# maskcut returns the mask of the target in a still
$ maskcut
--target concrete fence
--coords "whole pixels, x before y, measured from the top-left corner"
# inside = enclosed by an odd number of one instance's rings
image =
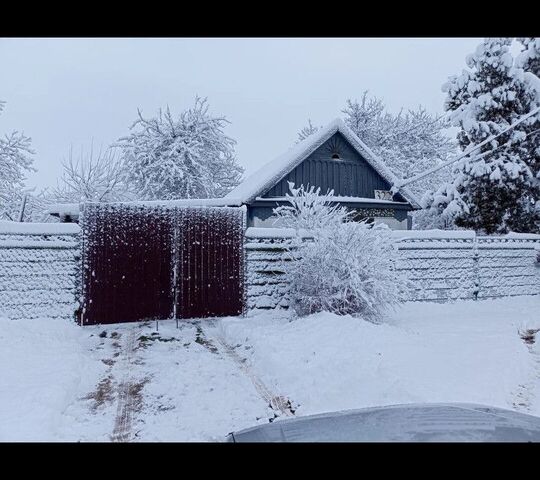
[[[411,281],[410,300],[423,301],[444,301],[458,299],[478,299],[517,295],[529,295],[540,294],[540,263],[536,260],[540,252],[540,236],[515,234],[485,237],[468,231],[393,231],[400,256],[395,267]],[[77,295],[79,290],[80,266],[79,227],[75,224],[39,224],[0,222],[0,317],[18,318],[59,317],[72,319],[79,306]],[[246,266],[245,285],[247,309],[251,311],[274,309],[287,309],[289,304],[289,288],[285,272],[289,258],[287,251],[294,239],[295,231],[290,229],[260,228],[247,228],[244,242]]]
[[[536,262],[540,251],[540,235],[511,234],[503,236],[478,236],[472,231],[446,231],[432,230],[428,231],[392,231],[399,253],[396,269],[411,281],[410,301],[444,301],[458,299],[477,299],[517,295],[529,295],[540,294],[540,263]],[[249,310],[287,309],[289,304],[288,287],[285,272],[288,259],[287,251],[296,233],[292,229],[248,228],[245,241],[247,306]]]
[[[0,317],[17,318],[58,317],[73,319],[78,304],[76,296],[76,286],[80,255],[78,238],[79,228],[76,224],[52,224],[21,223],[2,221],[0,225]]]

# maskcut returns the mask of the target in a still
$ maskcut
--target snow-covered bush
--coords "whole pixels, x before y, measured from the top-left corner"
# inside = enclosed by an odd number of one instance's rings
[[[390,229],[384,224],[377,225],[350,221],[350,215],[346,208],[331,203],[332,192],[322,195],[312,187],[296,187],[289,182],[291,194],[287,196],[291,205],[277,207],[274,212],[283,226],[295,228],[298,234],[291,246],[285,261],[287,276],[290,283],[291,306],[296,313],[301,316],[321,311],[327,311],[342,315],[349,314],[362,317],[371,321],[379,321],[385,310],[401,302],[406,284],[394,268],[397,252],[394,247]]]
[[[390,229],[383,224],[373,226],[363,222],[347,222],[338,226],[320,231],[311,242],[305,242],[297,251],[295,261],[289,262],[287,272],[291,287],[291,305],[295,312],[300,316],[322,311],[327,311],[342,315],[349,314],[373,321],[379,321],[386,310],[400,303],[404,292],[404,282],[394,269],[397,251],[394,247]]]

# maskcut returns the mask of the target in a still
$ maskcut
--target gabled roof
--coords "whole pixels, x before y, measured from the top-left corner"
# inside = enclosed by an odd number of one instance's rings
[[[265,165],[246,179],[229,193],[225,198],[241,199],[245,203],[250,203],[257,197],[262,196],[269,189],[278,182],[297,166],[326,141],[337,132],[341,133],[374,170],[392,185],[397,183],[398,179],[375,153],[371,151],[349,127],[339,117],[325,127],[319,130],[293,147],[285,153]],[[406,188],[402,188],[399,193],[414,207],[419,207],[419,203],[412,192]]]

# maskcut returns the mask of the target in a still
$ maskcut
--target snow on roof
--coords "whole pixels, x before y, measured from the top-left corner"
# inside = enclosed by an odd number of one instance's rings
[[[243,202],[248,203],[252,201],[257,197],[262,195],[290,172],[334,134],[339,131],[373,168],[387,181],[392,185],[397,183],[398,179],[384,163],[341,119],[337,118],[329,124],[293,147],[283,154],[265,165],[246,179],[229,193],[225,198],[240,198]],[[405,187],[399,190],[403,197],[415,207],[419,207],[419,203],[410,190]]]

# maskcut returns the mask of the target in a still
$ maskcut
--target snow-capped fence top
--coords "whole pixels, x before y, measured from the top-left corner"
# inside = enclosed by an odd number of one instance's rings
[[[0,221],[0,234],[31,235],[72,235],[77,234],[81,231],[77,224],[61,223],[31,223],[7,221]]]
[[[48,249],[57,248],[76,248],[78,244],[77,236],[81,230],[77,224],[45,223],[29,223],[6,221],[0,221],[0,248],[31,248],[29,249],[42,248]]]
[[[493,235],[489,236],[481,235],[477,235],[475,231],[469,230],[447,230],[434,229],[430,230],[391,230],[392,237],[399,241],[430,240],[448,240],[483,239],[493,241],[502,241],[527,240],[540,242],[540,235],[536,234],[517,233],[513,232],[505,235]],[[246,238],[293,238],[297,236],[304,238],[309,238],[313,235],[305,230],[296,230],[292,228],[271,228],[251,227],[246,230]]]

